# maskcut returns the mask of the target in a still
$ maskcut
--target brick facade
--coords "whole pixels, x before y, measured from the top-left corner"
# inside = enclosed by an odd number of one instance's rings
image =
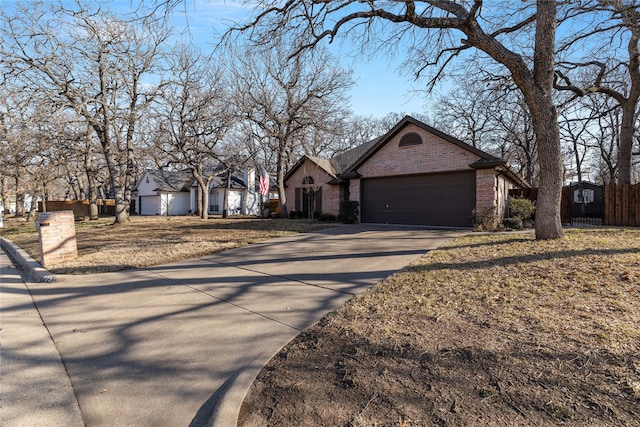
[[[476,210],[479,212],[484,212],[491,211],[496,212],[497,204],[497,200],[496,173],[494,169],[480,169],[476,171]]]
[[[376,152],[365,164],[358,168],[358,172],[364,177],[373,177],[440,172],[463,170],[469,170],[469,165],[480,159],[480,157],[437,136],[425,130],[414,125],[408,125]],[[404,147],[399,147],[399,143],[403,136],[413,131],[422,137],[423,144]]]
[[[315,187],[321,185],[323,189],[322,202],[322,212],[338,214],[342,195],[348,191],[349,200],[359,202],[362,210],[362,187],[363,179],[433,174],[442,174],[442,179],[449,179],[445,173],[470,171],[475,173],[475,182],[468,182],[472,189],[475,184],[475,209],[480,212],[495,214],[497,220],[503,220],[507,207],[506,203],[509,189],[526,184],[510,170],[504,161],[441,132],[407,116],[383,137],[363,144],[335,157],[331,162],[317,158],[307,159],[297,165],[286,178],[287,187],[286,194],[289,210],[295,210],[295,189],[303,187],[302,182],[307,175],[313,177]],[[346,187],[341,189],[341,185],[329,185],[328,181],[341,177]],[[402,195],[402,203],[411,209],[411,197]],[[473,193],[467,192],[465,210],[473,201]],[[446,203],[457,203],[454,199]],[[418,134],[419,138],[409,134]]]
[[[41,257],[41,264],[45,267],[49,267],[71,259],[77,258],[77,249],[74,211],[58,211],[56,212],[43,212],[39,213],[36,223],[39,233]]]
[[[287,177],[285,192],[288,211],[298,210],[295,205],[295,194],[296,188],[301,188],[306,187],[311,188],[315,191],[322,187],[322,200],[321,213],[326,214],[339,215],[340,199],[340,186],[336,185],[328,184],[328,182],[335,178],[326,171],[311,161],[305,160],[304,164],[300,167],[291,175]],[[303,181],[305,177],[312,177],[314,184],[310,186],[303,186]]]

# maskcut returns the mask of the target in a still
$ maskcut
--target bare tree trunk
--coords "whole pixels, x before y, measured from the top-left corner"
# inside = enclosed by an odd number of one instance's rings
[[[228,215],[228,210],[229,208],[228,203],[229,191],[231,184],[231,168],[227,168],[227,175],[226,184],[224,189],[223,200],[223,212],[222,217],[227,219]]]
[[[25,197],[24,192],[22,188],[22,183],[18,175],[15,178],[16,198],[16,202],[15,217],[24,217],[24,203]]]
[[[622,120],[620,132],[620,137],[618,149],[617,166],[618,164],[618,184],[631,184],[631,176],[632,154],[633,139],[635,131],[634,125],[636,117],[635,112],[636,102],[625,102],[622,106]]]
[[[535,231],[537,239],[549,239],[560,238],[564,236],[561,220],[561,201],[564,172],[561,149],[558,116],[552,97],[554,73],[554,67],[556,20],[556,3],[544,0],[537,0],[537,10],[533,77],[524,81],[518,75],[514,76],[522,91],[531,114],[534,131],[536,137],[540,170],[540,182],[536,208],[536,216]]]
[[[86,137],[84,153],[84,169],[86,174],[88,190],[89,210],[89,220],[98,220],[99,218],[98,204],[97,203],[98,197],[97,184],[95,176],[95,170],[93,160],[91,155],[92,149],[91,150],[92,131],[91,126],[88,125],[85,137]]]
[[[285,161],[286,159],[284,149],[281,149],[278,156],[277,167],[277,175],[278,189],[280,209],[280,218],[288,218],[288,212],[284,181],[285,167]]]
[[[208,215],[204,211],[208,209],[207,208],[204,204],[204,192],[201,186],[199,185],[198,184],[196,191],[196,196],[197,200],[196,204],[197,208],[197,214],[200,218],[204,219],[208,219]]]
[[[7,212],[8,208],[8,202],[6,190],[5,185],[6,185],[5,176],[0,176],[0,199],[2,202],[2,212],[0,212],[0,215],[4,214]]]
[[[98,206],[97,202],[98,198],[97,183],[94,175],[93,166],[90,158],[89,160],[90,166],[87,170],[87,174],[89,195],[88,194],[89,202],[89,220],[98,220],[99,218]]]

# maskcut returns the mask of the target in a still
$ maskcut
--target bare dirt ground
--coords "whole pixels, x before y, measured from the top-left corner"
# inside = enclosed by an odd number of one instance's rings
[[[262,370],[246,398],[240,415],[240,426],[471,426],[475,425],[500,426],[640,426],[640,230],[606,229],[569,230],[565,240],[535,241],[531,235],[476,235],[460,238],[372,288],[294,339]]]
[[[177,217],[133,216],[128,224],[113,226],[113,218],[103,218],[98,221],[86,221],[76,222],[76,237],[79,257],[54,266],[50,271],[57,274],[88,274],[159,265],[205,255],[249,244],[271,238],[323,228],[332,225],[304,220],[245,218],[234,217],[225,219],[213,218],[204,221],[196,217],[181,216]],[[22,219],[9,218],[4,221],[4,228],[0,228],[0,235],[9,239],[22,248],[37,261],[41,261],[38,235],[33,222],[27,222]]]

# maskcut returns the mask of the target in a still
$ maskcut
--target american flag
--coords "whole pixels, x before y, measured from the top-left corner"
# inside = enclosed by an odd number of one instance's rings
[[[269,176],[265,168],[261,166],[260,169],[259,193],[264,196],[268,195],[269,191]]]

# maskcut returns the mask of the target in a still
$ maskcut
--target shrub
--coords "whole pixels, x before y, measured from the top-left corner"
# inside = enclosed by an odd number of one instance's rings
[[[340,210],[339,221],[350,224],[357,223],[359,218],[359,202],[349,200],[341,202],[340,206]]]
[[[320,214],[317,216],[317,220],[320,222],[334,222],[338,219],[337,218],[335,215],[331,214],[328,214],[324,213],[326,214]]]
[[[294,219],[297,218],[297,212],[295,210],[291,210],[290,212],[289,210],[289,217],[290,219]]]
[[[486,208],[486,209],[479,211],[475,209],[472,210],[471,219],[472,224],[475,231],[492,231],[496,230],[497,220],[496,212],[494,208]]]
[[[523,198],[509,197],[508,199],[508,203],[510,215],[511,218],[518,218],[524,221],[530,219],[533,215],[535,211],[535,206],[534,202],[528,199]]]
[[[506,229],[509,230],[522,230],[523,228],[523,220],[517,217],[511,217],[503,220],[503,224]]]

